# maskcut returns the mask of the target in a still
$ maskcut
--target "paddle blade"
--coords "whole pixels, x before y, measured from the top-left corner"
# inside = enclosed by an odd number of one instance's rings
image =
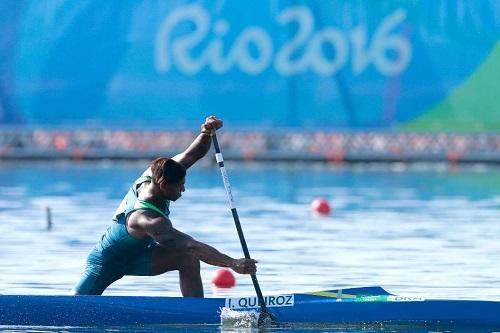
[[[258,326],[259,327],[263,327],[272,325],[276,323],[277,321],[267,310],[265,311],[260,312],[259,317],[257,322]]]

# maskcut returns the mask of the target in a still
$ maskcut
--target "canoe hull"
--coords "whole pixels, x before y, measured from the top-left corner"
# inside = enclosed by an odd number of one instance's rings
[[[288,295],[294,298],[282,298],[283,302],[276,302],[269,305],[269,310],[280,323],[349,324],[374,323],[415,324],[467,325],[500,327],[500,302],[490,301],[446,300],[424,300],[420,298],[399,298],[378,287],[347,289],[342,292],[336,290],[314,293]],[[0,325],[57,326],[113,326],[136,325],[181,324],[220,324],[221,309],[228,306],[227,300],[222,298],[207,298],[203,299],[175,297],[107,296],[44,296],[22,295],[1,295],[0,300]],[[242,305],[248,305],[250,298],[242,298]]]

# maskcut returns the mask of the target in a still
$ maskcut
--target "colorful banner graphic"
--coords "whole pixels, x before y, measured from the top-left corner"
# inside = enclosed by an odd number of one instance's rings
[[[205,115],[216,114],[235,128],[256,128],[267,130],[278,128],[325,129],[456,130],[476,131],[500,129],[497,92],[500,78],[500,5],[499,1],[441,0],[420,2],[399,0],[285,1],[203,1],[123,0],[119,1],[3,0],[0,7],[0,126],[70,126],[181,129],[196,126]]]

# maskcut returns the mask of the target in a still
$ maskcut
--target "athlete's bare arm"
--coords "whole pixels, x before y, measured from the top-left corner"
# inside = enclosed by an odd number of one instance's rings
[[[128,228],[129,232],[133,237],[140,238],[144,238],[148,236],[154,239],[160,246],[181,248],[191,253],[191,255],[208,264],[221,267],[228,267],[241,274],[254,274],[256,271],[256,265],[257,261],[253,259],[235,259],[227,255],[220,252],[212,246],[196,240],[190,236],[174,228],[170,220],[163,216],[156,215],[156,213],[147,211],[136,211],[130,216],[128,222]]]
[[[186,170],[190,167],[200,159],[206,155],[210,148],[211,144],[211,137],[215,132],[217,130],[223,126],[223,121],[213,116],[209,116],[201,126],[201,132],[189,147],[183,152],[171,158],[176,161],[182,165]]]

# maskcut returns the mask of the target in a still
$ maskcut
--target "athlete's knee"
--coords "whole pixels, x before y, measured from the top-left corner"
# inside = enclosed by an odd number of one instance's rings
[[[90,268],[87,268],[80,280],[73,288],[70,292],[70,295],[101,295],[107,287],[117,280],[124,276],[122,273],[118,274],[114,272],[108,271],[94,271]]]

